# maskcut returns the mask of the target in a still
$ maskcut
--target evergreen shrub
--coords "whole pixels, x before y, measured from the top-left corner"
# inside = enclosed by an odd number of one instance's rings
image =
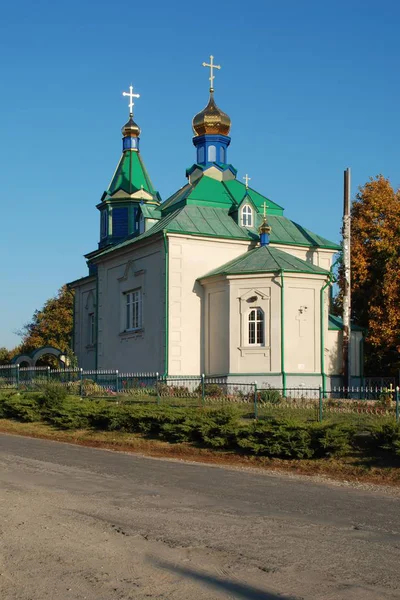
[[[374,445],[381,449],[395,454],[395,455],[400,457],[400,423],[390,422],[388,423],[384,423],[378,427],[371,431],[372,437],[375,443]]]
[[[40,421],[42,417],[39,404],[36,398],[22,395],[18,393],[14,393],[13,395],[4,398],[0,403],[0,418],[14,419],[23,422],[35,422]]]

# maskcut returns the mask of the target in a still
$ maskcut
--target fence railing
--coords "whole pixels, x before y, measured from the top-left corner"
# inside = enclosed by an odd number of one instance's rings
[[[22,391],[33,391],[39,389],[45,383],[55,382],[65,386],[70,394],[91,398],[104,397],[126,403],[131,402],[167,404],[171,406],[194,406],[198,407],[236,405],[241,411],[244,418],[267,418],[273,416],[290,417],[292,414],[305,420],[322,420],[329,417],[340,420],[347,414],[394,417],[399,423],[400,417],[399,388],[394,388],[392,384],[386,387],[374,385],[348,388],[334,387],[328,392],[323,393],[321,388],[307,388],[300,386],[285,389],[256,385],[258,383],[230,382],[223,378],[217,378],[210,376],[163,376],[157,373],[138,373],[101,369],[92,370],[74,369],[53,369],[46,367],[20,368],[14,365],[0,366],[0,389],[14,389]]]

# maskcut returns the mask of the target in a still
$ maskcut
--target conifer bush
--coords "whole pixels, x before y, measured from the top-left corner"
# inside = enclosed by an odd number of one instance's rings
[[[4,398],[0,403],[0,418],[5,418],[14,419],[23,422],[35,422],[40,421],[42,417],[39,404],[36,398],[32,397],[27,397],[18,393],[12,395]]]
[[[273,417],[263,420],[252,421],[243,419],[239,408],[231,405],[219,408],[174,407],[151,404],[120,404],[118,400],[113,403],[104,399],[91,399],[68,396],[60,384],[45,384],[37,392],[2,392],[0,396],[0,418],[13,419],[25,422],[43,421],[59,429],[95,429],[105,431],[136,433],[151,437],[158,437],[173,443],[190,443],[212,448],[285,459],[321,458],[335,456],[344,456],[356,449],[358,453],[370,455],[380,449],[400,457],[400,425],[389,421],[382,422],[372,421],[345,423],[310,423]]]

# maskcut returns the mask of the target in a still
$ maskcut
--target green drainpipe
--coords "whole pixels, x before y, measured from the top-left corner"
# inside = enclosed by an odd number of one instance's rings
[[[327,390],[326,382],[325,363],[325,356],[324,352],[325,342],[325,334],[324,303],[324,292],[327,287],[331,284],[332,279],[330,274],[327,282],[323,285],[320,291],[320,361],[321,365],[322,387],[322,397],[325,398]]]
[[[169,259],[168,252],[169,252],[167,236],[165,229],[163,232],[164,245],[165,259],[165,362],[164,377],[168,377],[169,346]]]
[[[72,330],[70,342],[70,347],[73,353],[75,354],[75,321],[76,315],[75,296],[75,292],[73,292],[67,285],[67,290],[69,294],[71,294],[73,302],[73,317]]]
[[[280,271],[281,281],[281,366],[282,384],[283,392],[282,394],[284,398],[286,395],[286,383],[285,360],[285,333],[284,310],[284,274],[283,270]]]
[[[98,303],[99,297],[99,283],[98,272],[98,268],[97,266],[96,273],[96,298],[95,321],[95,325],[96,323],[95,332],[96,337],[95,340],[95,368],[97,371],[98,367],[98,341],[99,337],[98,332],[99,326],[98,328],[99,320],[99,305],[98,307],[99,301]]]

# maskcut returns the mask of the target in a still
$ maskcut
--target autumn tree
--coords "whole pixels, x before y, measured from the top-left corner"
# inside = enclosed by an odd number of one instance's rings
[[[400,364],[400,271],[400,190],[395,191],[387,179],[380,175],[375,178],[371,178],[358,192],[351,209],[351,232],[352,237],[351,250],[352,278],[351,284],[352,294],[352,318],[358,324],[366,328],[365,365],[366,373],[372,375],[381,375],[396,374]],[[340,273],[339,283],[344,281]]]
[[[22,342],[19,348],[20,353],[29,353],[44,346],[51,346],[60,350],[64,353],[69,353],[73,327],[73,295],[68,289],[65,284],[58,292],[56,296],[46,301],[42,309],[35,311],[31,322],[25,325],[20,333],[22,337]]]

